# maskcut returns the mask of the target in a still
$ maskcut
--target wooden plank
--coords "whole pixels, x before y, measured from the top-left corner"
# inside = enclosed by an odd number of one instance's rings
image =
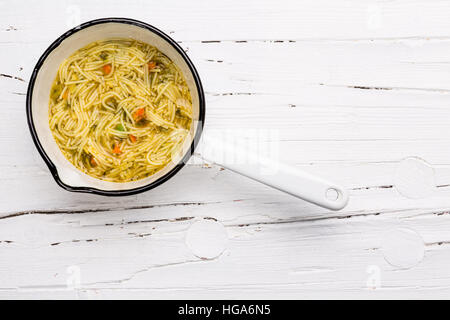
[[[69,4],[62,2],[42,2],[34,0],[24,6],[19,3],[3,1],[0,19],[1,25],[2,42],[28,42],[47,41],[55,38],[70,26],[85,21],[101,17],[119,16],[139,19],[158,26],[179,40],[194,40],[198,41],[272,39],[277,40],[316,39],[320,40],[325,39],[337,40],[346,39],[366,39],[379,38],[384,39],[409,38],[448,37],[450,24],[448,20],[450,5],[445,1],[404,0],[392,2],[381,2],[350,0],[337,1],[333,0],[286,0],[274,2],[269,0],[255,0],[242,2],[228,1],[212,6],[202,0],[183,2],[172,0],[159,3],[155,2],[129,1],[125,7],[120,0],[109,1],[107,7],[102,3],[93,3],[87,0],[81,1],[73,1]]]
[[[411,288],[416,288],[412,296],[425,296],[429,290],[434,295],[444,294],[448,288],[442,286],[450,276],[447,269],[438,267],[449,257],[448,245],[436,243],[445,239],[435,237],[437,233],[445,234],[449,215],[435,215],[399,220],[397,215],[383,216],[371,216],[347,219],[316,220],[307,222],[239,225],[239,221],[224,221],[228,238],[225,251],[219,258],[212,260],[202,260],[192,255],[184,240],[187,230],[197,219],[178,221],[130,220],[138,218],[141,213],[131,210],[127,212],[40,216],[27,216],[4,219],[0,227],[3,241],[0,245],[1,260],[0,275],[3,280],[0,291],[3,295],[15,290],[28,294],[43,291],[54,291],[54,295],[67,294],[66,283],[76,268],[80,274],[77,289],[82,293],[87,290],[93,296],[116,295],[116,290],[120,292],[137,290],[148,297],[167,296],[171,294],[186,298],[190,293],[194,297],[205,297],[197,289],[202,288],[208,292],[227,297],[233,292],[242,298],[249,292],[258,297],[305,297],[310,294],[318,295],[321,290],[327,297],[340,292],[346,297],[393,297],[410,292]],[[411,269],[401,270],[386,263],[380,243],[383,235],[392,228],[400,227],[418,231],[422,236],[426,250],[426,259]],[[368,266],[376,266],[381,272],[379,289],[367,288]],[[164,215],[185,209],[179,207],[174,210],[160,207],[158,214]],[[16,232],[20,225],[22,233]],[[9,262],[15,258],[14,266]],[[90,238],[95,233],[96,239]]]

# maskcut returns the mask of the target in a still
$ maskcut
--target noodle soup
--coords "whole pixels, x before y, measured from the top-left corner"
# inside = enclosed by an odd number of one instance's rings
[[[145,178],[164,168],[178,152],[189,133],[192,122],[192,104],[190,92],[181,71],[172,61],[153,46],[138,41],[126,39],[115,39],[92,43],[77,51],[61,64],[51,89],[49,111],[49,125],[55,139],[64,156],[78,169],[95,178],[113,182],[129,182]]]

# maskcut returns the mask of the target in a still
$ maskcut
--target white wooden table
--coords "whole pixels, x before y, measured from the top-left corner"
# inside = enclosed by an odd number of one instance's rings
[[[0,1],[0,298],[429,298],[449,298],[450,286],[450,2],[418,0],[376,1],[357,0],[255,1],[25,1]],[[38,58],[50,43],[70,27],[95,18],[114,16],[134,18],[156,25],[179,42],[198,68],[207,94],[207,130],[271,130],[277,134],[263,143],[277,145],[281,161],[339,182],[350,190],[351,199],[346,209],[335,213],[312,205],[210,164],[192,163],[167,183],[141,195],[119,198],[70,193],[57,186],[32,143],[25,117],[25,97],[28,79]]]

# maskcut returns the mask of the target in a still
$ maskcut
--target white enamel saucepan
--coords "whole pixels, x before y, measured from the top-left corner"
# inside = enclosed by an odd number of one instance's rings
[[[168,180],[181,169],[193,153],[200,139],[205,117],[205,97],[199,76],[194,66],[186,54],[176,42],[155,27],[139,21],[123,18],[107,18],[90,21],[70,30],[57,39],[43,54],[34,69],[30,81],[27,94],[27,118],[32,137],[37,148],[58,184],[68,191],[92,193],[109,196],[117,196],[130,195],[149,190]],[[91,177],[75,168],[64,156],[55,142],[49,127],[48,114],[49,92],[59,66],[67,57],[77,50],[92,42],[111,38],[132,38],[153,45],[170,58],[183,72],[190,90],[193,104],[193,123],[189,138],[184,143],[179,161],[173,161],[163,169],[148,178],[126,183],[113,183]],[[249,154],[248,150],[239,150],[233,146],[206,140],[201,144],[208,144],[208,148],[202,148],[201,157],[207,160],[221,165],[233,171],[320,206],[334,210],[342,209],[347,204],[348,198],[347,191],[341,187],[324,179],[317,177],[293,167],[281,164],[277,161],[254,154]],[[215,154],[245,154],[247,159],[252,160],[245,163],[230,163],[216,159]],[[266,171],[272,174],[264,174],[259,167],[263,165]]]

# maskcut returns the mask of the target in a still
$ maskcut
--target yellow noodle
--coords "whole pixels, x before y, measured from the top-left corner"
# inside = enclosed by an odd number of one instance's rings
[[[169,163],[186,138],[192,123],[192,103],[190,93],[185,80],[180,70],[172,61],[153,46],[135,40],[119,39],[112,39],[92,43],[74,53],[61,64],[51,89],[49,108],[49,126],[59,147],[66,158],[80,170],[96,178],[114,182],[128,182],[145,178],[159,171]]]

